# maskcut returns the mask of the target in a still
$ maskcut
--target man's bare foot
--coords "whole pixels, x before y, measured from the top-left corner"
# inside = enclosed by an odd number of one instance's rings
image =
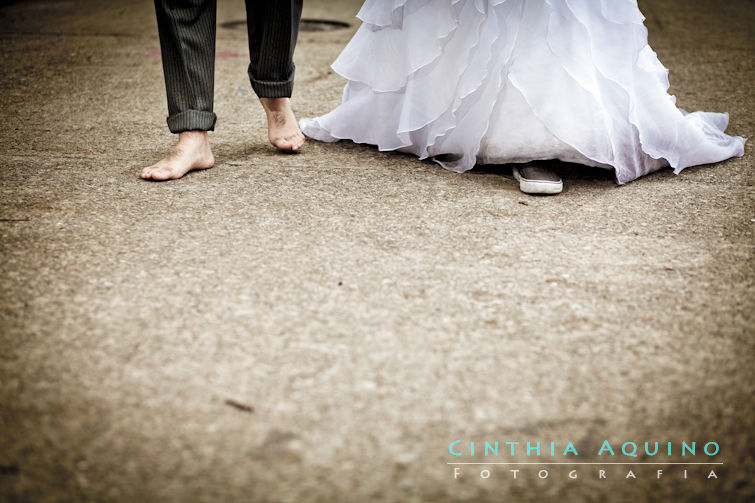
[[[292,109],[289,98],[260,98],[261,103],[266,113],[269,132],[269,139],[272,144],[281,151],[292,152],[298,151],[305,142],[305,138],[300,129]]]
[[[207,131],[187,131],[179,133],[178,145],[174,148],[168,156],[151,166],[144,168],[141,173],[141,178],[157,181],[162,181],[180,178],[192,170],[208,169],[214,167],[214,156],[211,150]]]

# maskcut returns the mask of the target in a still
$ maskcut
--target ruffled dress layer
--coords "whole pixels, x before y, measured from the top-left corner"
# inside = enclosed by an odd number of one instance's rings
[[[669,165],[678,173],[687,166],[712,163],[743,154],[745,139],[724,134],[729,114],[697,112],[688,114],[676,107],[674,97],[668,94],[668,73],[648,44],[646,27],[636,0],[366,0],[358,16],[364,22],[332,67],[348,80],[341,105],[326,116],[300,121],[303,133],[322,142],[344,139],[378,146],[380,150],[396,150],[413,153],[422,159],[431,157],[446,168],[460,173],[480,164],[520,163],[540,159],[555,159],[615,169],[617,183],[622,184]]]

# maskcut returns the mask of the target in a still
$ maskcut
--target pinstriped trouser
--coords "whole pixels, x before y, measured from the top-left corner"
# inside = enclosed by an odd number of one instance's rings
[[[216,119],[213,109],[216,16],[216,0],[154,0],[157,18],[166,88],[169,114],[167,120],[170,131],[174,133],[191,130],[213,130]],[[250,61],[248,72],[253,90],[258,96],[271,98],[290,97],[293,89],[294,71],[293,56],[301,14],[303,0],[246,0]]]

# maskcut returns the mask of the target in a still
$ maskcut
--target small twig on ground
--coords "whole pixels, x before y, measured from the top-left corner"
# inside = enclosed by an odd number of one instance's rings
[[[252,406],[247,405],[243,404],[231,399],[226,399],[225,404],[234,408],[241,411],[250,413],[254,412],[254,410]]]

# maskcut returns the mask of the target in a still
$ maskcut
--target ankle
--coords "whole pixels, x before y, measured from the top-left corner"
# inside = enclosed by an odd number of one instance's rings
[[[209,137],[207,131],[191,130],[193,131],[185,131],[178,134],[178,146],[186,148],[196,148],[209,147]]]
[[[270,111],[284,111],[290,108],[290,98],[286,97],[281,98],[259,98],[262,105],[265,110]]]

